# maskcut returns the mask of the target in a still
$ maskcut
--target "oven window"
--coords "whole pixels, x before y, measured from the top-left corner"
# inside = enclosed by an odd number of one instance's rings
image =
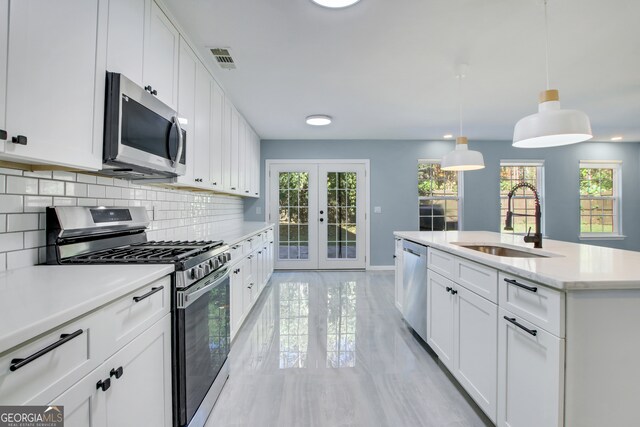
[[[199,298],[185,309],[185,346],[187,417],[188,421],[192,418],[226,360],[230,347],[230,313],[229,278],[225,278],[224,282]]]
[[[170,159],[170,152],[174,156],[177,151],[178,143],[178,139],[177,130],[173,128],[172,122],[152,111],[135,101],[129,98],[123,98],[122,103],[122,117],[121,140],[123,144],[131,147],[166,159]],[[180,162],[184,164],[185,153],[184,151]]]

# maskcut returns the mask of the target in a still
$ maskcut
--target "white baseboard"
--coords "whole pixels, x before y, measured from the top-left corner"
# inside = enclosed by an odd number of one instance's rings
[[[373,271],[394,271],[395,269],[395,265],[371,265],[366,268],[366,270]]]

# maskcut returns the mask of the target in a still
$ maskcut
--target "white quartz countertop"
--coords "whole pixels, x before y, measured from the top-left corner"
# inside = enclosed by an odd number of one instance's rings
[[[42,265],[11,270],[0,273],[0,354],[9,349],[31,338],[39,335],[95,309],[148,284],[174,271],[174,265]]]
[[[533,249],[531,244],[524,244],[523,236],[507,235],[493,232],[475,231],[422,232],[412,231],[400,231],[393,233],[398,237],[436,248],[482,264],[538,282],[560,290],[634,289],[640,289],[640,252],[631,251],[545,239],[543,241],[543,249]],[[454,242],[500,244],[524,249],[531,252],[552,255],[547,258],[520,258],[502,257],[483,253],[454,244]]]
[[[225,243],[229,245],[233,245],[250,237],[251,236],[266,230],[275,225],[273,223],[261,222],[243,222],[240,226],[231,228],[217,233],[208,240],[224,240]]]

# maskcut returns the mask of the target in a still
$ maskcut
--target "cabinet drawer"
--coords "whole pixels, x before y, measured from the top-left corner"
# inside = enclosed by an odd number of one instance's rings
[[[107,355],[105,353],[106,349],[102,344],[107,334],[106,330],[111,323],[101,312],[96,312],[71,322],[4,354],[0,359],[0,405],[45,404],[78,381],[101,363]],[[22,366],[16,364],[16,359],[25,359]],[[30,358],[34,359],[30,362],[26,363]],[[39,357],[35,358],[40,353]]]
[[[243,242],[238,242],[230,247],[231,262],[232,264],[238,261],[243,258],[244,254],[244,246]]]
[[[266,238],[268,242],[272,242],[274,239],[274,233],[273,229],[268,229],[266,233]]]
[[[456,257],[454,262],[455,268],[455,281],[469,290],[497,304],[498,300],[498,274],[497,270],[477,263]]]
[[[165,315],[170,312],[171,290],[171,276],[166,276],[133,292],[109,305],[106,309],[110,324],[112,351],[121,348]]]
[[[428,248],[428,268],[442,275],[451,280],[455,280],[455,277],[454,273],[455,269],[455,256],[450,254],[433,248]]]
[[[537,326],[559,337],[564,338],[564,317],[565,297],[563,293],[528,280],[512,275],[500,272],[499,277],[499,306],[523,318]]]
[[[254,249],[258,247],[259,243],[259,238],[255,235],[245,240],[243,244],[244,248],[244,254],[246,255],[251,253]]]

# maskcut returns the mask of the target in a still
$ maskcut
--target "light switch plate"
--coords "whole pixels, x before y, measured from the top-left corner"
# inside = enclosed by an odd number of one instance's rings
[[[375,206],[374,209],[374,213],[378,213],[378,214],[382,212],[382,210],[380,206]]]

